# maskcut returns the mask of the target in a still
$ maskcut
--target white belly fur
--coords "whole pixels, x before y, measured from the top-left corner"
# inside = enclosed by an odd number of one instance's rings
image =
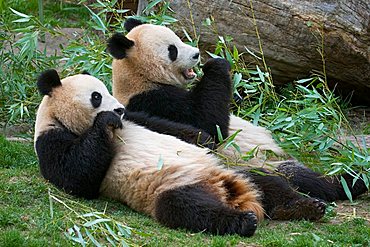
[[[220,167],[219,159],[215,155],[207,154],[208,150],[184,142],[172,136],[160,134],[146,129],[130,122],[124,122],[124,128],[116,133],[121,138],[118,138],[117,153],[113,161],[101,186],[101,195],[118,200],[125,203],[133,209],[149,214],[153,216],[154,202],[157,195],[165,190],[185,185],[193,184],[204,180],[207,176],[219,171],[232,173]],[[163,162],[162,168],[158,167],[160,158]]]

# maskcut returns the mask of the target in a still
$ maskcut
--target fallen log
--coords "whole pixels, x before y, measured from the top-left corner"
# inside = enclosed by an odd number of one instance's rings
[[[234,38],[234,43],[240,51],[245,51],[245,47],[258,53],[259,45],[254,24],[257,26],[267,64],[271,69],[275,84],[279,84],[306,77],[314,70],[323,71],[322,57],[316,49],[322,47],[324,52],[326,73],[331,86],[337,85],[337,89],[345,96],[353,92],[352,101],[370,105],[370,2],[366,0],[273,0],[218,0],[214,1],[194,0],[171,0],[171,7],[175,12],[174,16],[179,20],[178,27],[185,27],[190,34],[195,29],[196,35],[200,35],[200,46],[211,51],[219,35],[224,36],[228,35]],[[205,20],[212,17],[216,26],[217,34],[210,26],[201,25]]]

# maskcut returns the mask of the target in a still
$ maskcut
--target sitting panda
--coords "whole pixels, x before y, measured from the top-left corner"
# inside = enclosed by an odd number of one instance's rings
[[[40,75],[37,83],[39,91],[44,96],[37,112],[34,141],[40,169],[42,176],[57,187],[70,194],[89,199],[95,198],[100,195],[121,201],[135,210],[151,216],[164,225],[173,228],[182,228],[194,231],[206,231],[213,234],[238,234],[244,236],[252,236],[256,228],[257,220],[263,219],[264,215],[273,219],[298,219],[319,220],[324,214],[326,204],[320,200],[303,196],[292,189],[286,180],[278,176],[266,176],[259,173],[250,173],[244,170],[238,172],[224,168],[217,157],[204,148],[185,142],[169,134],[161,134],[177,124],[160,119],[148,117],[141,126],[134,123],[135,116],[126,118],[124,106],[110,95],[103,83],[90,75],[82,74],[67,77],[61,80],[55,70],[48,70]],[[179,124],[180,130],[185,127]]]
[[[230,65],[225,59],[210,59],[203,67],[204,75],[198,83],[189,91],[182,88],[196,76],[192,69],[199,61],[199,50],[182,42],[176,34],[166,27],[146,24],[130,17],[125,23],[125,27],[128,32],[127,37],[119,33],[114,34],[108,41],[108,50],[113,57],[113,95],[122,103],[126,105],[127,110],[139,112],[145,112],[151,116],[156,116],[180,123],[191,125],[208,133],[217,140],[216,124],[220,127],[222,135],[226,136],[240,129],[242,130],[236,135],[235,140],[243,154],[257,147],[259,151],[270,150],[280,155],[284,154],[281,148],[276,144],[268,130],[254,125],[238,117],[229,114],[229,104],[232,92],[230,76]],[[316,173],[294,161],[278,163],[270,169],[285,177],[299,191],[327,201],[343,200],[348,199],[338,177],[324,177],[320,174]],[[354,186],[350,188],[353,197],[357,197],[368,190],[362,180],[358,179]],[[220,150],[222,154],[235,162],[242,162],[240,155],[230,148]],[[259,158],[249,161],[247,165],[260,167],[264,164]],[[345,173],[343,176],[349,185],[353,185],[353,177]]]
[[[199,62],[199,50],[182,42],[178,36],[166,27],[146,24],[130,17],[125,23],[125,27],[129,33],[125,36],[119,33],[112,36],[108,41],[108,51],[113,55],[113,95],[131,111],[144,111],[153,116],[157,116],[175,121],[192,125],[204,130],[213,136],[217,136],[216,123],[220,128],[223,137],[242,129],[234,139],[243,153],[253,150],[257,147],[260,152],[270,150],[279,155],[284,155],[284,151],[275,143],[269,131],[233,115],[229,115],[229,104],[232,91],[230,76],[229,72],[230,66],[225,59],[212,59],[203,66],[204,75],[190,92],[182,88],[197,76],[192,69]],[[231,148],[220,150],[233,161],[241,162],[239,153]],[[247,161],[250,165],[252,161],[257,165],[262,165],[262,161],[258,158]]]

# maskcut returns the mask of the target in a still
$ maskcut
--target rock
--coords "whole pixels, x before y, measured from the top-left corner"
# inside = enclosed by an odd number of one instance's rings
[[[321,46],[321,32],[323,35],[323,43],[326,66],[326,71],[331,87],[337,84],[337,88],[345,97],[354,90],[353,100],[370,105],[370,96],[370,1],[365,0],[253,0],[253,9],[267,64],[272,69],[272,73],[275,84],[290,82],[293,80],[309,76],[312,70],[323,71],[322,60],[317,48]],[[200,39],[200,46],[211,51],[211,46],[216,44],[218,35],[224,36],[229,35],[234,38],[234,43],[238,48],[240,52],[245,51],[244,46],[253,51],[259,51],[250,2],[246,0],[221,0],[211,1],[195,0],[189,1],[190,9],[188,5],[188,0],[171,0],[171,7],[175,12],[174,16],[179,20],[178,25],[185,28],[192,35],[194,27]],[[201,24],[207,18],[212,16],[214,19],[218,34],[208,27]],[[192,13],[194,25],[190,17]]]

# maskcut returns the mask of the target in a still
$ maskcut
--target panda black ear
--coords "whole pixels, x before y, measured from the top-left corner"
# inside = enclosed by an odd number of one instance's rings
[[[127,53],[126,51],[132,47],[133,47],[135,43],[131,40],[127,38],[126,37],[124,34],[120,33],[115,33],[108,41],[107,48],[109,52],[114,58],[118,59],[122,59],[126,57]]]
[[[61,82],[60,78],[56,70],[52,69],[45,71],[38,77],[37,84],[38,89],[41,95],[47,95],[51,96],[51,94],[50,94],[54,88],[62,85]]]
[[[125,21],[124,26],[127,32],[130,32],[134,27],[144,24],[143,22],[137,19],[133,18],[129,18]]]

